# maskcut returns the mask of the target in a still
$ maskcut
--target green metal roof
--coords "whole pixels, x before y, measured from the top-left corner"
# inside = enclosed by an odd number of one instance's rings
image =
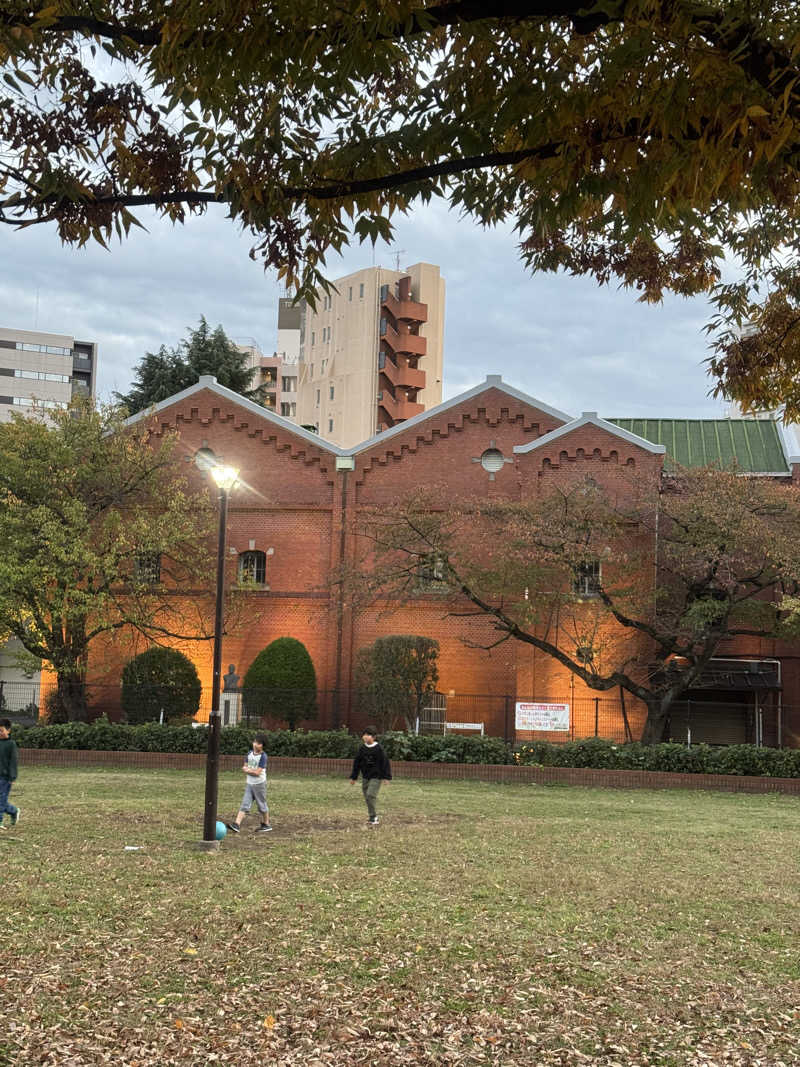
[[[753,473],[790,474],[778,426],[773,420],[747,419],[690,420],[682,419],[634,419],[612,418],[608,421],[653,443],[664,445],[668,456],[683,467],[697,467],[715,464],[725,468],[735,464],[743,472]]]

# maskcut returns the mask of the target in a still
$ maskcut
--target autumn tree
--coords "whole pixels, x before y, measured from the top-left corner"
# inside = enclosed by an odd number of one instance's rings
[[[795,593],[800,576],[800,496],[796,488],[727,471],[696,469],[674,471],[652,488],[631,485],[627,493],[612,497],[590,481],[529,501],[476,501],[456,509],[441,509],[442,494],[419,495],[392,508],[367,513],[359,530],[370,550],[347,580],[354,597],[378,597],[391,603],[412,600],[437,585],[444,614],[486,617],[497,635],[482,648],[512,640],[522,642],[550,656],[595,691],[624,690],[647,705],[643,742],[661,741],[671,704],[696,682],[725,639],[776,636],[792,632],[793,622],[780,607],[783,593]]]
[[[199,325],[176,347],[170,349],[162,345],[157,353],[146,353],[134,369],[134,380],[128,394],[115,394],[117,400],[132,415],[176,394],[197,383],[201,375],[213,375],[220,384],[258,403],[264,394],[264,386],[250,387],[256,370],[248,366],[248,356],[229,340],[220,324],[212,331],[202,316]]]
[[[115,409],[95,410],[85,405],[48,413],[50,419],[16,416],[0,426],[0,542],[5,546],[0,561],[0,637],[17,637],[27,654],[56,673],[59,713],[75,720],[86,713],[85,678],[89,651],[98,639],[137,635],[166,643],[170,638],[207,639],[199,601],[182,600],[180,610],[171,590],[183,582],[196,589],[212,587],[213,572],[207,546],[214,515],[205,497],[194,497],[187,491],[174,437],[155,438],[142,423],[134,433]]]
[[[417,718],[421,718],[425,704],[435,691],[438,678],[437,666],[439,643],[434,639],[417,635],[389,635],[360,650],[357,656],[355,672],[359,711],[383,732],[390,729],[401,716],[407,730],[412,732]]]
[[[64,241],[74,244],[125,236],[145,206],[178,223],[217,204],[254,237],[253,251],[310,300],[325,287],[324,257],[352,239],[391,239],[393,215],[438,196],[486,226],[509,220],[519,234],[521,257],[533,270],[564,270],[635,288],[643,300],[658,301],[664,292],[710,295],[714,303],[712,368],[719,390],[749,406],[784,404],[792,417],[800,415],[800,48],[800,9],[794,0],[493,0],[344,0],[333,7],[308,0],[191,0],[177,7],[162,0],[74,0],[69,4],[11,1],[0,14],[0,54],[5,66],[0,112],[0,220],[12,226],[52,223]],[[721,275],[726,256],[740,268],[731,281]]]

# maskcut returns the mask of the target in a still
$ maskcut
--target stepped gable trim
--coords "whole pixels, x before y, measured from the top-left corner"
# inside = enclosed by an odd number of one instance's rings
[[[665,445],[656,445],[649,441],[598,417],[597,412],[584,412],[581,417],[531,442],[513,447],[514,455],[525,455],[537,449],[551,445],[561,438],[585,426],[590,425],[602,430],[612,436],[625,441],[644,451],[663,456],[666,452]]]
[[[347,450],[346,454],[354,456],[420,425],[434,417],[440,416],[445,412],[457,407],[491,389],[496,389],[534,409],[565,423],[570,422],[573,416],[555,409],[544,403],[503,382],[501,375],[487,375],[486,380],[478,385],[412,418],[400,423],[381,433],[375,435],[364,442]]]
[[[197,383],[147,409],[137,413],[125,420],[125,425],[133,425],[137,422],[159,414],[169,408],[180,404],[204,390],[210,391],[229,403],[257,418],[276,430],[280,430],[300,440],[334,456],[345,456],[353,453],[339,447],[271,412],[262,406],[219,384],[214,376],[206,375],[200,377]],[[198,407],[192,407],[190,418],[194,421],[199,414]],[[179,412],[178,418],[182,421],[186,421]]]
[[[235,432],[244,433],[250,441],[260,440],[263,445],[272,447],[276,455],[287,454],[289,459],[301,462],[308,466],[318,465],[323,476],[332,475],[334,465],[324,453],[310,453],[303,443],[293,440],[293,434],[287,438],[278,432],[286,427],[266,427],[262,424],[253,426],[250,421],[235,410],[223,412],[220,407],[212,406],[211,417],[198,420],[204,425],[232,425]],[[327,484],[333,485],[333,477],[329,477]]]
[[[523,431],[538,430],[541,422],[532,413],[521,410],[513,413],[511,406],[499,406],[497,415],[488,416],[486,405],[459,411],[455,409],[493,389],[505,394],[537,412],[561,420],[571,421],[572,417],[549,406],[503,383],[500,375],[489,375],[484,383],[386,431],[351,449],[350,454],[358,457],[358,484],[362,485],[367,474],[378,467],[385,467],[401,460],[403,456],[417,453],[421,446],[431,445],[461,430],[468,424],[496,427],[502,423],[513,425],[520,424]],[[434,419],[447,411],[453,412],[445,426],[432,424]],[[399,435],[416,427],[418,431],[412,438],[390,442]],[[363,455],[370,448],[375,449],[372,455]],[[383,448],[388,442],[390,447]]]

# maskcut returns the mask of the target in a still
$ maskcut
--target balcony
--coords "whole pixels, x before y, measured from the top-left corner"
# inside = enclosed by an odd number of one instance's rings
[[[422,404],[409,400],[404,397],[395,400],[387,390],[383,390],[381,399],[378,403],[379,407],[383,408],[390,421],[390,425],[396,422],[404,421],[422,413],[425,409]]]
[[[395,388],[404,388],[417,390],[425,388],[426,380],[426,375],[424,371],[410,367],[402,360],[397,365],[387,358],[383,367],[379,367],[379,373],[384,375]]]
[[[396,330],[386,321],[384,333],[381,335],[381,339],[386,341],[391,350],[396,353],[407,353],[412,355],[425,356],[427,348],[427,342],[425,337]]]
[[[427,322],[427,304],[409,300],[399,300],[389,291],[382,302],[382,306],[386,308],[397,322],[402,320],[422,322]]]

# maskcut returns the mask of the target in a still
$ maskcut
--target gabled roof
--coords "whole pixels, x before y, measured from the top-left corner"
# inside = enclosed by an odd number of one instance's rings
[[[315,433],[305,430],[281,416],[275,414],[266,408],[219,384],[213,375],[200,376],[197,383],[147,409],[140,411],[126,420],[126,425],[131,425],[142,419],[147,418],[189,398],[205,389],[217,394],[221,398],[235,403],[249,412],[285,432],[289,432],[337,456],[349,455],[350,453],[327,441]]]
[[[790,472],[789,458],[777,423],[770,419],[614,419],[608,420],[623,429],[666,447],[668,457],[685,468],[713,465],[726,468],[735,464],[742,473],[788,476]]]
[[[219,384],[214,376],[201,376],[196,384],[128,418],[125,424],[130,425],[187,399],[204,389],[214,392],[222,399],[234,402],[252,414],[337,456],[352,456],[420,424],[432,417],[466,402],[493,388],[505,393],[510,397],[562,422],[570,421],[572,417],[526,394],[503,382],[501,375],[488,375],[485,381],[471,389],[441,404],[372,437],[364,442],[346,449],[333,444],[317,434],[303,429],[282,416],[277,415],[262,406]]]
[[[551,444],[558,439],[586,425],[592,425],[603,430],[616,437],[647,451],[656,454],[663,454],[667,451],[663,445],[653,443],[649,440],[628,431],[611,422],[599,418],[596,412],[584,412],[580,418],[573,420],[553,431],[523,445],[515,446],[513,450],[515,454],[526,454],[540,448]]]
[[[431,417],[456,407],[490,389],[494,388],[527,405],[562,422],[570,421],[573,417],[546,404],[503,382],[501,375],[487,375],[485,381],[470,389],[444,402],[390,428],[347,450],[345,454],[354,455],[420,424]]]

